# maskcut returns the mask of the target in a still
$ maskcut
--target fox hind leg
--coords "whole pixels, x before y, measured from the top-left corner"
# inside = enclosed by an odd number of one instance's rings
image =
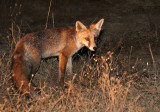
[[[41,58],[41,57],[40,53],[38,49],[32,47],[31,51],[29,48],[28,51],[29,53],[30,51],[30,58],[32,63],[31,72],[29,78],[30,83],[32,83],[32,87],[34,91],[30,91],[33,93],[35,93],[35,91],[39,94],[40,93],[40,89],[38,88],[37,87],[32,81],[32,80],[34,77],[34,76],[38,70],[40,64]],[[31,52],[35,51],[34,52],[34,53]]]

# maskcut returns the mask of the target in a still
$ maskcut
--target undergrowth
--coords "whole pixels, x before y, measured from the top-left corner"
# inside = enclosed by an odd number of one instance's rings
[[[28,99],[27,100],[26,96],[17,92],[13,85],[7,86],[10,78],[10,73],[6,72],[2,73],[3,70],[8,71],[4,69],[10,65],[5,62],[1,64],[2,69],[1,70],[1,74],[5,74],[1,79],[1,88],[6,91],[1,94],[0,111],[49,111],[99,111],[116,112],[141,111],[141,112],[149,110],[159,111],[159,106],[158,108],[160,94],[159,90],[158,81],[154,78],[156,74],[151,75],[149,71],[145,74],[148,74],[150,78],[139,76],[143,74],[138,71],[131,74],[130,75],[127,71],[121,72],[120,76],[115,75],[119,72],[117,61],[113,58],[115,58],[113,52],[109,51],[104,56],[98,57],[94,56],[94,57],[89,58],[89,61],[85,61],[81,70],[81,72],[72,74],[69,79],[66,79],[65,84],[69,87],[62,91],[59,87],[59,85],[51,87],[52,86],[47,86],[48,82],[44,81],[42,85],[40,85],[41,91],[41,96],[37,99],[33,97]],[[53,66],[52,63],[44,62],[42,60],[42,66]],[[4,58],[0,60],[2,61],[6,59]],[[54,60],[50,59],[50,61],[58,61]],[[39,68],[43,70],[47,68],[45,68]],[[157,73],[156,76],[160,76]],[[10,62],[10,59],[7,60]],[[47,73],[50,74],[50,71]]]

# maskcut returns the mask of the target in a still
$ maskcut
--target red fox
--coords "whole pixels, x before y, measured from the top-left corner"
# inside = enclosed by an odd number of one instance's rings
[[[49,29],[34,33],[31,33],[27,34],[18,42],[14,51],[13,58],[12,72],[13,76],[13,80],[16,86],[19,90],[21,92],[28,93],[32,93],[33,90],[34,92],[34,88],[31,84],[30,86],[31,75],[36,73],[39,67],[41,59],[44,58],[55,56],[59,56],[59,83],[62,88],[64,87],[64,81],[65,71],[68,70],[70,74],[72,71],[72,56],[79,50],[83,47],[85,46],[91,50],[92,51],[96,50],[95,37],[98,37],[99,34],[104,21],[104,19],[101,19],[98,23],[94,24],[91,24],[89,28],[88,28],[83,24],[79,21],[76,21],[75,27]]]

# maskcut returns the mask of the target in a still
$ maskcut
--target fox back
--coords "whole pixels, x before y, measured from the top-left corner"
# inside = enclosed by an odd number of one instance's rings
[[[18,42],[14,51],[13,58],[13,65],[12,69],[13,77],[14,82],[20,92],[24,92],[31,93],[33,92],[35,88],[31,85],[30,84],[31,75],[36,73],[38,69],[40,64],[40,60],[43,58],[47,58],[53,56],[59,56],[59,82],[61,87],[63,88],[64,86],[64,78],[66,70],[69,74],[72,72],[72,55],[73,55],[80,49],[85,46],[91,50],[92,51],[96,50],[95,37],[98,37],[99,34],[104,21],[104,19],[101,19],[98,23],[90,25],[88,28],[83,24],[79,21],[76,22],[75,27],[49,29],[34,33],[27,34]]]

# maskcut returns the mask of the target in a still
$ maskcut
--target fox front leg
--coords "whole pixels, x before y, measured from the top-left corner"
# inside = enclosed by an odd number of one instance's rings
[[[64,79],[66,68],[68,58],[64,55],[61,53],[59,56],[59,83],[62,88],[63,90],[64,88]]]
[[[66,70],[68,75],[70,75],[72,72],[72,57],[69,57],[67,63],[67,68],[66,66],[67,69]]]

